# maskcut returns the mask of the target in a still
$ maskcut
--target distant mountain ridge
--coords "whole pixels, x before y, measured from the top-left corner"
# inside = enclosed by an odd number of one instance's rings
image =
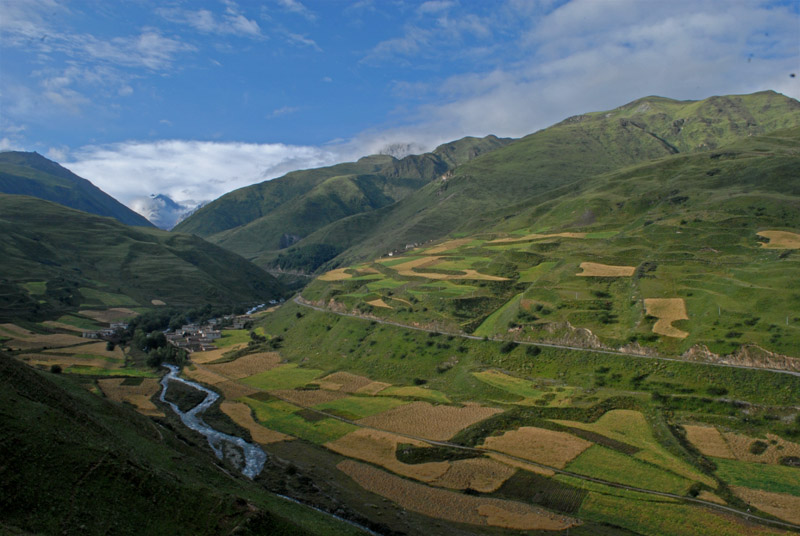
[[[439,146],[433,152],[396,159],[388,155],[371,155],[351,163],[345,163],[323,168],[292,172],[282,177],[233,191],[206,205],[175,227],[176,231],[198,234],[248,258],[253,258],[283,249],[331,223],[356,214],[373,211],[397,202],[460,164],[506,145],[513,140],[488,136],[484,138],[465,138]]]
[[[151,194],[150,196],[134,199],[131,203],[131,208],[136,212],[143,216],[154,225],[161,229],[170,230],[183,220],[205,204],[205,201],[197,205],[188,205],[176,202],[166,194]]]
[[[51,318],[82,307],[147,306],[158,304],[177,306],[254,304],[281,297],[286,290],[273,277],[239,256],[194,236],[167,232],[151,228],[126,226],[111,218],[97,216],[32,197],[0,193],[0,320]]]
[[[547,202],[571,190],[576,191],[593,176],[657,159],[674,157],[678,153],[707,152],[740,139],[800,125],[800,102],[771,91],[749,95],[714,97],[700,101],[676,101],[659,97],[648,97],[607,112],[595,112],[573,117],[456,167],[446,180],[433,181],[397,203],[377,211],[357,215],[326,226],[295,245],[294,249],[309,248],[316,244],[335,244],[342,251],[326,268],[367,259],[413,244],[441,238],[454,232],[472,233],[489,228],[514,214],[513,206],[520,205],[546,207]],[[270,258],[255,259],[257,264],[267,265]],[[528,219],[534,223],[536,216],[534,212]],[[293,255],[288,249],[283,255]]]
[[[613,110],[577,115],[518,140],[495,143],[496,138],[468,138],[440,146],[432,153],[397,160],[384,155],[369,156],[353,163],[291,173],[282,178],[238,190],[209,203],[175,229],[201,235],[266,267],[311,271],[373,257],[412,244],[440,238],[454,232],[474,232],[507,215],[507,206],[545,200],[595,175],[676,154],[709,151],[742,138],[800,125],[800,102],[769,90],[753,94],[712,97],[697,101],[679,101],[661,97],[644,97]]]
[[[147,227],[154,226],[146,218],[130,209],[98,188],[89,181],[73,173],[67,169],[35,152],[0,151],[0,193],[32,196],[96,215],[112,217],[124,224]]]

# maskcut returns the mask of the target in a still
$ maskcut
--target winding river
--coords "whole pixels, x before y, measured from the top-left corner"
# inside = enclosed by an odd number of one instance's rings
[[[191,429],[197,431],[208,439],[209,444],[219,459],[223,459],[223,444],[227,442],[238,447],[243,451],[245,463],[241,472],[251,480],[260,473],[267,459],[266,453],[258,446],[247,442],[240,437],[230,435],[220,432],[206,424],[199,415],[216,402],[219,397],[217,393],[206,388],[199,384],[184,379],[178,376],[180,369],[173,365],[165,363],[161,365],[168,368],[170,372],[161,379],[162,389],[159,400],[170,405],[175,413],[178,414],[184,424]],[[201,403],[184,413],[175,403],[167,401],[165,397],[167,392],[169,381],[177,381],[205,393],[206,397]]]

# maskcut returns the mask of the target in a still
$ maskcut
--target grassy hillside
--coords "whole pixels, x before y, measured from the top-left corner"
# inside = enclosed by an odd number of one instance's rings
[[[110,402],[89,392],[69,378],[36,371],[0,353],[0,426],[3,438],[0,448],[4,462],[0,468],[2,483],[0,531],[9,534],[257,534],[272,535],[317,534],[357,534],[361,532],[306,508],[282,500],[264,491],[258,484],[222,471],[212,454],[191,445],[182,434],[174,432],[166,421],[155,422],[122,405]]]
[[[492,216],[496,222],[475,234],[467,233],[444,245],[426,244],[400,256],[359,264],[319,279],[304,291],[305,298],[327,302],[332,299],[347,309],[357,309],[407,323],[424,322],[446,329],[526,340],[571,340],[578,345],[600,344],[615,348],[635,345],[675,356],[701,345],[718,354],[729,354],[748,344],[796,357],[800,342],[800,293],[796,292],[800,222],[800,185],[796,171],[800,165],[800,127],[736,141],[715,151],[671,156],[587,179],[563,191],[553,190],[544,204],[535,199],[498,209]],[[658,323],[659,314],[647,308],[650,299],[667,300],[676,308],[673,323]],[[572,333],[570,326],[592,330],[592,337]]]
[[[259,426],[298,438],[265,447],[298,467],[329,474],[348,492],[339,497],[385,527],[408,534],[511,534],[545,528],[538,516],[556,514],[562,522],[571,522],[570,534],[589,535],[790,534],[768,523],[795,520],[791,507],[797,496],[795,457],[800,451],[800,421],[794,401],[800,377],[764,371],[552,347],[535,347],[447,334],[378,322],[375,317],[356,318],[290,303],[259,318],[258,325],[270,340],[249,357],[240,352],[211,363],[200,357],[184,371],[188,376],[205,379],[251,410]],[[281,360],[255,367],[265,349],[278,350]],[[763,493],[774,494],[771,504],[759,498]],[[742,514],[723,511],[713,506],[722,504]],[[396,516],[392,504],[398,504],[405,512]],[[509,515],[493,517],[487,513],[500,511]],[[747,511],[758,519],[744,519]]]
[[[375,155],[363,158],[357,162],[310,170],[293,172],[283,177],[234,191],[203,207],[176,227],[176,231],[197,234],[251,259],[263,255],[273,259],[277,251],[284,249],[319,229],[348,216],[373,211],[397,202],[454,167],[480,155],[506,145],[509,141],[490,136],[482,139],[466,138],[446,144],[427,154],[408,156],[399,160],[387,155]],[[312,270],[317,267],[302,263],[291,267]],[[325,251],[340,252],[336,245]],[[330,253],[324,260],[334,256]],[[296,255],[293,264],[298,264]]]
[[[580,190],[591,177],[637,163],[693,152],[704,152],[737,139],[781,128],[800,124],[800,102],[772,92],[764,92],[751,95],[712,98],[701,101],[675,101],[658,97],[644,98],[615,110],[578,116],[528,136],[508,146],[475,159],[455,169],[447,179],[434,181],[397,203],[382,209],[342,220],[320,230],[297,244],[297,248],[314,244],[335,245],[344,251],[333,264],[364,260],[412,244],[443,237],[451,233],[472,233],[484,230],[516,212],[508,208],[521,203],[546,209],[544,203]],[[575,214],[559,226],[588,224],[583,214]]]
[[[76,175],[68,170],[36,153],[10,151],[0,153],[0,192],[7,194],[25,195],[47,200],[72,208],[97,215],[112,217],[125,224],[137,226],[152,227],[151,223],[142,216],[131,210],[95,186],[91,182]]]
[[[0,291],[0,317],[7,319],[48,317],[86,306],[150,306],[154,299],[169,305],[236,304],[251,304],[278,297],[284,291],[274,278],[237,255],[192,236],[165,232],[153,229],[128,227],[112,219],[93,215],[27,196],[0,195],[0,249],[2,253]]]

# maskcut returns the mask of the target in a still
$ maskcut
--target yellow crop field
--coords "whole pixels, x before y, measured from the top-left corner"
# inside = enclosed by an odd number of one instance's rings
[[[184,375],[193,380],[209,385],[216,385],[225,382],[229,382],[228,378],[212,372],[200,366],[196,366],[193,370],[191,367],[186,367],[182,370]]]
[[[376,381],[372,381],[371,383],[364,386],[356,390],[355,393],[360,394],[371,395],[375,395],[379,393],[392,386],[392,384],[383,382]]]
[[[516,430],[509,431],[499,436],[488,436],[481,447],[489,449],[557,468],[563,468],[570,462],[593,444],[590,442],[567,433],[540,428],[530,427],[522,427]]]
[[[375,307],[393,309],[393,307],[392,307],[386,303],[383,299],[377,299],[366,302],[366,303]]]
[[[230,362],[218,364],[207,364],[203,367],[213,373],[235,380],[251,376],[275,368],[280,364],[281,358],[277,352],[262,352],[244,356]]]
[[[687,438],[703,455],[731,459],[736,458],[724,437],[715,427],[709,426],[683,425],[687,434]]]
[[[227,415],[236,423],[249,431],[253,440],[257,443],[264,444],[268,444],[293,439],[292,437],[269,429],[262,426],[254,420],[251,409],[248,405],[238,402],[223,401],[220,406],[220,410]]]
[[[552,476],[556,475],[555,471],[542,467],[537,466],[505,455],[494,452],[487,452],[488,457],[495,460],[510,466],[515,467],[546,476]]]
[[[315,390],[287,389],[271,391],[269,393],[298,406],[305,407],[309,407],[347,397],[345,392],[334,391],[321,389]]]
[[[434,254],[443,253],[446,251],[460,247],[469,243],[473,241],[473,238],[465,238],[461,239],[456,239],[447,241],[435,246],[431,248],[426,251],[427,254]]]
[[[248,345],[245,343],[241,343],[222,348],[201,352],[192,352],[189,357],[193,363],[204,364],[212,362],[222,358],[226,353],[240,349]]]
[[[421,275],[411,270],[414,268],[432,267],[443,258],[439,256],[425,256],[392,266],[390,267],[401,275],[416,276]]]
[[[165,306],[166,304],[167,303],[162,300],[158,299],[152,299],[151,302],[152,305],[157,306]]]
[[[259,391],[250,387],[234,381],[225,381],[215,384],[215,389],[219,391],[223,394],[224,398],[230,401],[236,400],[253,394]]]
[[[800,234],[791,232],[772,230],[758,232],[757,234],[770,240],[768,243],[762,243],[762,248],[773,249],[800,249]]]
[[[401,443],[411,444],[417,447],[427,447],[426,443],[386,432],[366,428],[362,428],[324,445],[329,449],[345,456],[369,462],[383,467],[397,474],[425,482],[430,482],[444,476],[450,467],[447,461],[415,464],[407,464],[399,461],[396,457],[397,445]]]
[[[622,266],[608,265],[590,262],[584,262],[579,265],[584,271],[575,275],[586,277],[629,277],[633,275],[636,268],[632,266]]]
[[[658,319],[653,327],[653,332],[658,334],[676,338],[685,338],[690,334],[672,326],[672,322],[680,320],[688,319],[685,304],[683,298],[649,298],[644,300],[647,314],[655,317]]]
[[[124,385],[125,378],[114,378],[112,379],[101,379],[97,382],[104,395],[112,400],[119,402],[127,402],[135,406],[137,410],[144,415],[164,417],[164,413],[151,401],[151,397],[160,391],[161,387],[157,379],[153,378],[149,378],[143,379],[139,385]]]
[[[353,274],[347,273],[348,268],[340,268],[325,273],[318,277],[318,280],[325,281],[340,281],[352,278]]]
[[[800,524],[800,497],[783,493],[777,493],[736,486],[732,486],[731,489],[736,496],[763,511],[790,522]]]
[[[82,310],[78,313],[99,322],[108,323],[120,322],[121,321],[138,315],[139,314],[131,309],[122,307],[118,307],[105,310]]]
[[[487,458],[472,458],[449,462],[449,467],[443,475],[430,482],[432,485],[452,489],[463,490],[470,489],[484,493],[490,493],[495,491],[516,472],[515,468],[495,460]]]
[[[47,367],[57,364],[64,368],[72,366],[81,366],[94,367],[106,369],[112,369],[121,368],[123,362],[118,362],[112,361],[98,357],[94,358],[90,357],[84,357],[77,355],[60,355],[45,353],[27,353],[16,356],[21,360],[31,365],[41,365]]]
[[[54,328],[81,333],[86,330],[82,328],[61,322],[48,320],[41,323],[49,327]]]
[[[9,323],[0,324],[0,334],[6,335],[14,338],[23,339],[35,336],[33,332],[20,327],[14,324]]]
[[[117,346],[112,350],[106,350],[107,342],[93,342],[91,343],[52,350],[45,350],[45,353],[76,354],[82,354],[106,357],[123,361],[125,358],[124,354],[121,348]],[[86,341],[86,339],[81,340]]]
[[[398,433],[421,437],[434,440],[447,440],[461,430],[469,426],[500,412],[500,409],[471,404],[460,407],[444,405],[434,406],[427,402],[414,402],[359,420],[360,424]]]
[[[698,499],[714,503],[723,505],[727,504],[726,502],[715,494],[707,490],[702,490],[697,497]]]
[[[331,374],[322,378],[316,382],[324,389],[335,391],[340,391],[350,393],[354,393],[361,389],[369,385],[374,382],[369,378],[342,371]]]
[[[404,508],[431,517],[461,523],[496,526],[516,530],[562,530],[578,525],[580,521],[560,514],[556,514],[535,506],[517,502],[492,498],[477,497],[431,487],[406,480],[362,463],[347,460],[337,464],[338,468],[367,490],[387,498]]]
[[[26,350],[42,348],[48,349],[59,348],[86,343],[87,339],[77,336],[66,334],[39,334],[31,332],[10,324],[4,324],[3,327],[5,332],[12,338],[3,344],[11,349]]]
[[[742,461],[778,464],[781,458],[789,456],[800,457],[800,444],[787,441],[780,437],[773,434],[766,434],[766,439],[759,439],[768,446],[760,454],[756,454],[750,451],[750,448],[757,439],[746,435],[733,433],[724,433],[723,435],[733,454],[737,459]]]
[[[493,240],[486,244],[496,244],[531,241],[540,239],[557,238],[576,238],[581,239],[586,237],[587,233],[575,232],[561,232],[563,233],[543,234],[531,234],[519,237],[511,237]]]

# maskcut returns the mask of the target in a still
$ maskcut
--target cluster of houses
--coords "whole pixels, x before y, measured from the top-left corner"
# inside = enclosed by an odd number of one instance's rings
[[[82,338],[95,339],[103,339],[107,340],[112,339],[117,336],[119,331],[123,331],[128,328],[128,323],[111,323],[109,327],[98,330],[84,331],[82,333]]]
[[[180,329],[165,334],[168,343],[178,348],[184,349],[190,352],[198,352],[212,350],[218,347],[213,343],[223,336],[219,328],[221,324],[229,325],[231,329],[244,329],[250,319],[249,315],[234,316],[226,316],[221,319],[210,319],[204,325],[194,324],[189,324],[183,325]]]
[[[217,327],[219,321],[216,319],[211,319],[205,325],[191,324],[184,325],[179,329],[173,332],[166,334],[167,342],[176,347],[192,352],[212,350],[217,348],[213,342],[222,337],[221,331]]]

